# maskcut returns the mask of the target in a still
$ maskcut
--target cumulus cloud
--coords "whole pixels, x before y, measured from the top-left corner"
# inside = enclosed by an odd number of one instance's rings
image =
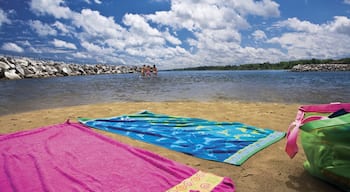
[[[184,53],[183,57],[189,57],[187,61],[190,64],[218,64],[223,65],[232,64],[238,62],[236,54],[245,55],[242,53],[251,51],[240,47],[242,39],[240,31],[248,29],[251,27],[246,18],[249,15],[254,15],[266,17],[276,17],[280,15],[278,3],[268,0],[259,1],[247,0],[230,1],[218,0],[211,0],[189,1],[175,0],[171,2],[171,10],[167,11],[159,11],[153,14],[145,15],[146,19],[154,23],[172,28],[176,31],[185,29],[193,34],[193,37],[188,38],[186,41],[191,47]],[[174,58],[174,63],[178,62]],[[258,60],[260,58],[254,57]]]
[[[237,12],[228,2],[219,0],[215,1],[199,1],[201,2],[193,1],[187,1],[175,0],[171,2],[171,11],[159,11],[154,14],[147,15],[146,18],[152,21],[163,25],[167,25],[176,28],[182,29],[182,28],[186,29],[190,31],[198,31],[204,28],[207,29],[238,28],[247,28],[249,25],[247,21],[237,13]]]
[[[66,19],[71,17],[73,13],[70,9],[69,7],[65,6],[64,1],[65,0],[31,0],[30,4],[29,2],[30,8],[31,10],[38,15],[46,15],[44,14],[53,15],[56,19],[62,18]]]
[[[97,4],[101,4],[103,2],[100,0],[95,0],[93,1]],[[84,0],[86,3],[91,4],[91,1],[89,0]]]
[[[301,21],[296,18],[289,19],[278,23],[277,25],[287,27],[294,30],[294,31],[283,33],[281,36],[273,37],[266,42],[279,44],[283,49],[287,50],[289,58],[327,58],[340,57],[347,56],[350,48],[350,40],[349,36],[350,26],[349,18],[345,17],[334,17],[333,21],[318,25],[307,21]]]
[[[312,23],[308,21],[300,21],[298,18],[294,17],[295,18],[289,18],[286,20],[278,22],[273,26],[278,27],[287,27],[294,30],[299,31],[301,31],[313,33],[320,32],[318,31],[322,30],[322,26],[315,24]]]
[[[76,47],[75,44],[67,42],[62,40],[56,39],[55,39],[51,42],[55,47],[60,48],[74,49],[74,50],[78,48]]]
[[[278,7],[279,9],[279,4],[273,1],[269,0],[253,1],[255,0],[236,0],[231,2],[232,5],[236,8],[238,12],[244,15],[254,15],[266,17],[278,17],[280,14]]]
[[[81,42],[82,47],[83,47],[88,51],[86,52],[92,53],[96,55],[105,55],[112,54],[114,51],[115,50],[109,47],[105,47],[92,43],[88,42],[84,41],[86,42]]]
[[[290,18],[284,21],[279,22],[275,24],[275,26],[280,27],[287,27],[294,30],[302,32],[314,33],[318,33],[322,31],[326,31],[345,34],[350,35],[350,19],[344,16],[335,16],[333,21],[327,23],[321,24],[314,24],[308,21],[301,21],[297,18]]]
[[[350,19],[344,16],[338,16],[334,17],[334,19],[335,20],[330,23],[325,25],[325,28],[332,32],[341,33],[350,36]]]
[[[61,23],[60,21],[56,21],[52,26],[56,27],[56,28],[64,34],[69,34],[73,32],[74,30],[74,28],[66,25],[66,24]]]
[[[37,53],[42,53],[42,51],[36,48],[27,40],[23,41],[19,41],[16,43],[19,43],[24,49],[30,51],[28,52]]]
[[[78,14],[74,14],[73,18],[72,16],[72,21],[75,26],[81,28],[90,36],[99,36],[105,38],[118,38],[123,35],[122,34],[124,30],[120,25],[115,22],[113,17],[106,17],[102,15],[97,11],[96,11],[89,9],[84,9]]]
[[[23,48],[14,43],[8,42],[9,43],[4,43],[1,48],[2,50],[14,52],[21,53],[24,51]]]
[[[133,45],[146,45],[144,44],[152,45],[164,45],[167,41],[172,44],[177,45],[181,44],[180,40],[174,36],[170,34],[168,30],[166,30],[162,32],[155,28],[152,28],[147,22],[145,18],[139,15],[133,14],[126,14],[123,19],[123,23],[129,27],[128,31],[130,34],[127,38],[126,40]]]
[[[0,10],[0,26],[1,28],[2,24],[7,23],[5,24],[10,24],[11,22],[6,13],[1,9]]]
[[[77,52],[72,54],[74,56],[72,57],[78,58],[87,59],[91,57],[86,53],[81,52]]]
[[[104,15],[99,11],[86,8],[79,10],[69,8],[63,0],[31,0],[30,5],[31,10],[38,15],[49,15],[56,18],[56,22],[49,25],[36,20],[30,22],[33,29],[41,36],[50,35],[68,36],[78,41],[80,46],[55,38],[51,43],[53,46],[66,49],[57,49],[48,51],[67,51],[71,57],[89,60],[96,60],[104,62],[134,64],[155,63],[162,68],[175,68],[196,65],[224,65],[250,63],[265,61],[274,62],[296,58],[313,57],[336,57],[346,54],[350,44],[349,39],[350,30],[349,18],[344,16],[338,16],[326,23],[316,24],[309,21],[303,21],[296,18],[291,18],[274,23],[273,28],[260,28],[249,23],[251,16],[266,19],[280,16],[279,4],[272,0],[237,0],[233,1],[219,0],[176,0],[168,1],[171,5],[170,10],[160,11],[150,14],[125,14],[120,25],[113,17]],[[249,34],[251,39],[264,46],[264,48],[252,47],[245,44],[244,34]],[[85,0],[86,3],[103,3],[99,0]],[[168,0],[152,0],[159,2]],[[67,49],[75,49],[74,53]]]
[[[42,21],[36,20],[30,20],[29,23],[30,27],[40,36],[45,36],[50,35],[54,36],[57,35],[57,31],[53,28],[47,24],[40,22]]]
[[[257,30],[252,33],[253,38],[257,41],[261,40],[265,40],[267,37],[264,31],[260,30]]]

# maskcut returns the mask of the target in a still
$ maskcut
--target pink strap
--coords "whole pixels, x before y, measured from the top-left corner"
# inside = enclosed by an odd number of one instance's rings
[[[295,156],[298,151],[297,140],[298,133],[299,131],[299,127],[301,126],[302,120],[304,116],[304,111],[299,108],[297,115],[294,122],[292,122],[288,128],[287,135],[287,141],[285,150],[291,159],[292,158]]]
[[[335,112],[341,109],[345,109],[346,111],[350,111],[350,103],[330,103],[332,104],[311,105],[309,105],[301,106],[298,111],[296,118],[294,122],[292,122],[288,128],[287,135],[287,141],[285,150],[291,159],[295,156],[298,151],[297,139],[299,130],[299,127],[306,123],[311,121],[318,120],[326,119],[328,117],[318,116],[311,116],[305,119],[303,119],[305,114],[305,112],[313,112],[328,113]]]
[[[350,103],[341,103],[337,102],[337,103],[324,104],[316,105],[305,105],[300,107],[303,111],[308,112],[313,112],[328,113],[335,112],[341,109],[343,109],[347,111],[350,111]]]

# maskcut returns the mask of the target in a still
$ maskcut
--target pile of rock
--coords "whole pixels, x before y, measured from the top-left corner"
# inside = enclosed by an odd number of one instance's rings
[[[291,71],[295,72],[299,72],[316,71],[350,71],[350,64],[305,64],[303,65],[299,64],[295,66],[291,69]]]
[[[121,66],[101,64],[92,65],[86,64],[75,64],[60,62],[51,61],[37,60],[32,59],[23,57],[19,58],[0,56],[0,79],[12,79],[35,78],[55,77],[64,76],[87,75],[106,74],[129,73],[135,73],[140,71],[139,67],[133,66]]]

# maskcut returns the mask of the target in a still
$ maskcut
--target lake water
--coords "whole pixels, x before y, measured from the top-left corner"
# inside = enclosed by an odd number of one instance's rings
[[[271,102],[296,103],[309,104],[336,102],[350,102],[350,72],[297,72],[281,71],[276,71],[160,71],[158,77],[148,78],[142,78],[137,74],[121,74],[86,76],[77,76],[37,79],[7,80],[0,81],[0,115],[27,111],[48,108],[106,102],[147,101],[178,101],[182,100],[193,101],[207,101],[228,100]]]

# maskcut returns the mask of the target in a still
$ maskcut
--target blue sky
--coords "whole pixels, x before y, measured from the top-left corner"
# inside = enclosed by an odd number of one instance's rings
[[[150,0],[28,0],[0,0],[0,55],[13,55],[60,60],[78,63],[101,63],[123,65],[130,65],[155,64],[161,69],[191,67],[205,65],[231,65],[251,63],[275,62],[300,59],[323,58],[339,58],[350,57],[350,0],[296,0],[290,1],[280,0]]]

